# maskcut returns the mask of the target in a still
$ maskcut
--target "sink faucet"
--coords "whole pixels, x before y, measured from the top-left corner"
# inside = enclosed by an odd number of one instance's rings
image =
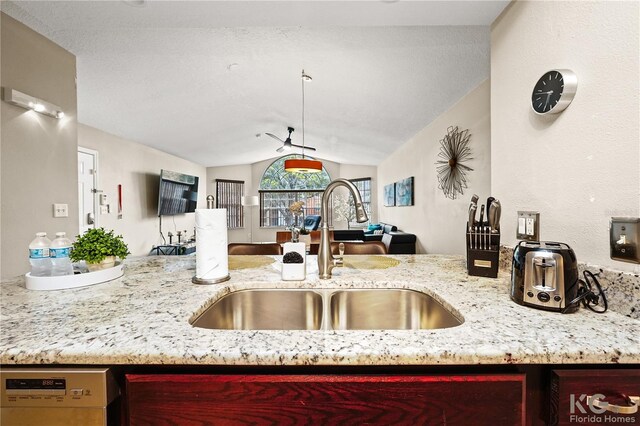
[[[321,235],[318,253],[318,267],[320,279],[328,279],[332,277],[331,272],[334,267],[342,265],[342,256],[337,258],[332,255],[331,250],[328,224],[327,219],[329,198],[334,189],[340,186],[345,186],[351,193],[355,201],[356,215],[356,221],[360,223],[367,222],[368,218],[363,206],[361,197],[359,192],[353,183],[346,179],[339,178],[329,183],[322,195],[321,208]]]

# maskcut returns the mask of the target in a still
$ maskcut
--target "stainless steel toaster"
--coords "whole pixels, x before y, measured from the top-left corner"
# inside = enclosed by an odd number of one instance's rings
[[[529,242],[521,241],[514,251],[511,278],[511,299],[519,304],[545,310],[569,313],[579,309],[579,303],[574,302],[578,294],[579,287],[577,261],[575,254],[567,244],[556,242]]]

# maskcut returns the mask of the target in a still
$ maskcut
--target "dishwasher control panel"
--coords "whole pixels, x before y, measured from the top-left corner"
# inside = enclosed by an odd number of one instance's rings
[[[106,368],[52,369],[45,368],[35,369],[6,368],[0,371],[1,387],[1,407],[106,407],[119,393],[117,385],[110,371]]]

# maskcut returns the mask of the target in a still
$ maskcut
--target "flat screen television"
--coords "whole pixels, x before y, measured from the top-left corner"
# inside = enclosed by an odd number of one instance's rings
[[[160,176],[158,210],[158,215],[171,215],[194,212],[197,204],[198,188],[198,177],[162,169]]]

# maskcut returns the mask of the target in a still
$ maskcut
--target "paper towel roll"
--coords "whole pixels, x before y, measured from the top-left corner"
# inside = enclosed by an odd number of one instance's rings
[[[214,280],[223,278],[228,275],[228,251],[227,218],[226,209],[196,209],[195,214],[196,233],[197,237],[196,244],[196,278],[206,280]]]

